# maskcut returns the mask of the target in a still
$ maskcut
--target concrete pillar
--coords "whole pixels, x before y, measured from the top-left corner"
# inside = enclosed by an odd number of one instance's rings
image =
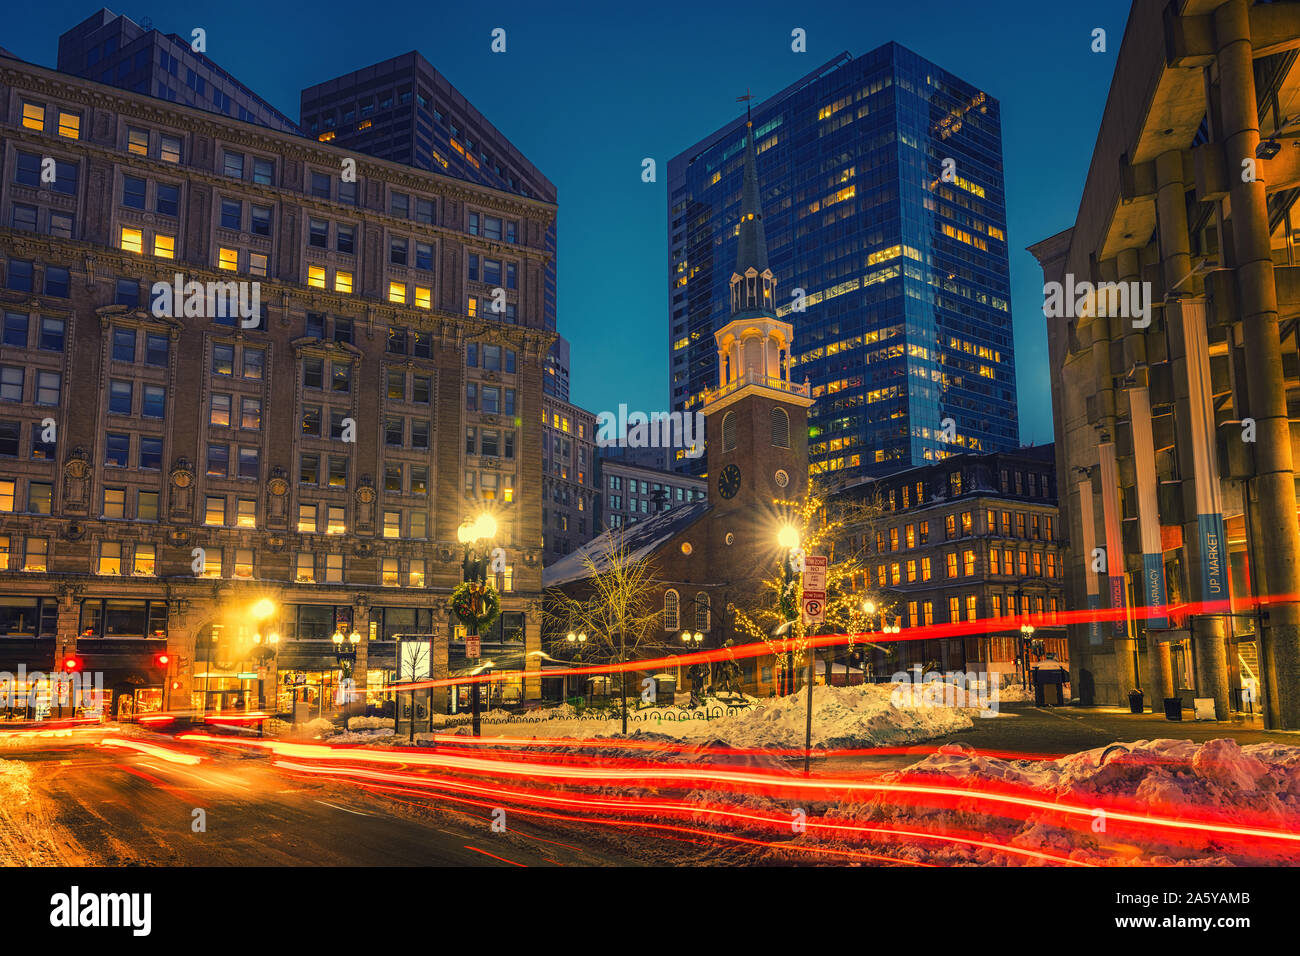
[[[449,676],[449,625],[433,624],[434,634],[431,653],[431,677],[435,680],[446,680]],[[445,714],[448,709],[450,688],[446,686],[432,688],[432,714]]]
[[[1207,400],[1200,390],[1208,370],[1188,367],[1191,362],[1201,363],[1202,347],[1193,348],[1187,340],[1182,307],[1175,301],[1167,301],[1164,316],[1175,385],[1175,420],[1177,428],[1177,447],[1184,502],[1183,539],[1190,593],[1193,601],[1210,600],[1201,584],[1201,539],[1196,481],[1207,479],[1198,473],[1192,416],[1199,413],[1194,406]],[[1186,213],[1182,152],[1172,149],[1156,158],[1158,235],[1165,289],[1191,296],[1197,279],[1190,279],[1190,243]],[[1192,649],[1196,662],[1196,696],[1214,698],[1218,720],[1228,718],[1230,705],[1226,649],[1226,620],[1220,615],[1193,614],[1190,623]],[[1217,481],[1217,472],[1208,480]]]
[[[1244,346],[1252,367],[1246,383],[1256,428],[1254,487],[1260,525],[1269,532],[1253,558],[1265,567],[1270,594],[1293,598],[1267,608],[1261,640],[1262,663],[1270,690],[1264,700],[1266,726],[1300,730],[1300,605],[1294,598],[1300,591],[1300,530],[1297,526],[1296,501],[1273,265],[1270,250],[1265,185],[1259,180],[1245,182],[1236,174],[1229,177],[1231,237]],[[1233,170],[1240,169],[1242,158],[1254,158],[1259,134],[1247,0],[1229,0],[1213,12],[1219,80],[1219,110],[1224,158]]]
[[[1158,643],[1149,636],[1148,641],[1148,665],[1150,673],[1151,707],[1153,713],[1160,713],[1163,709],[1163,699],[1174,697],[1174,678],[1172,667],[1170,647],[1169,643]]]
[[[367,666],[369,638],[369,615],[370,607],[368,595],[359,594],[354,597],[353,606],[353,628],[362,637],[356,648],[356,660],[352,669],[353,688],[355,696],[347,703],[346,712],[348,716],[363,716],[366,710]]]
[[[1135,664],[1136,641],[1132,631],[1126,630],[1124,638],[1116,637],[1113,642],[1113,653],[1116,681],[1116,702],[1120,707],[1128,704],[1128,692],[1139,687],[1139,677]],[[1140,277],[1138,250],[1130,248],[1120,251],[1116,258],[1117,279],[1120,283],[1135,281]],[[1106,343],[1105,368],[1107,378],[1101,381],[1108,391],[1113,379],[1110,358],[1110,341],[1109,336]],[[1127,338],[1133,328],[1133,323],[1120,317],[1121,328],[1116,329],[1111,326],[1110,331],[1117,338]],[[1114,415],[1115,411],[1114,395],[1110,393],[1108,399],[1109,414]],[[1106,320],[1108,324],[1117,321],[1112,318]],[[1098,351],[1094,345],[1094,361]],[[1135,588],[1135,592],[1142,592],[1142,588]]]
[[[540,701],[542,694],[541,663],[540,653],[542,649],[541,630],[541,611],[530,607],[525,613],[525,631],[524,635],[526,676],[524,681],[523,696],[525,701]]]
[[[168,709],[174,713],[194,711],[192,699],[196,662],[199,623],[207,617],[186,598],[173,598],[168,601],[167,640],[167,650],[172,659],[164,688],[164,700]],[[179,687],[172,689],[171,682],[179,683]]]

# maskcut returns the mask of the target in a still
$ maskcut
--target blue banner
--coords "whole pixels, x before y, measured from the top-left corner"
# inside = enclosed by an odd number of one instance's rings
[[[1101,645],[1104,641],[1102,623],[1094,617],[1088,621],[1089,635],[1089,643],[1092,645]],[[1098,611],[1101,607],[1100,594],[1087,594],[1088,611]]]
[[[1200,539],[1200,557],[1203,597],[1204,601],[1219,601],[1228,599],[1228,590],[1226,556],[1224,549],[1225,541],[1225,530],[1222,515],[1218,513],[1198,514],[1198,524]]]

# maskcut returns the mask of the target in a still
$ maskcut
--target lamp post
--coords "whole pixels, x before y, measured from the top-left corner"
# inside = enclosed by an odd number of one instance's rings
[[[699,691],[705,682],[702,675],[707,675],[707,668],[701,663],[697,662],[691,666],[688,672],[691,682],[691,706],[697,706],[698,702],[703,699]],[[704,638],[703,632],[693,632],[688,629],[682,632],[681,639],[688,651],[698,649]]]
[[[576,661],[581,662],[582,650],[588,639],[588,635],[584,632],[575,633],[571,631],[567,634],[565,639],[570,648],[571,662]],[[566,690],[565,697],[567,702],[568,696],[567,690],[569,681],[569,675],[565,674],[565,684]]]
[[[466,583],[475,582],[486,586],[487,557],[478,553],[479,544],[490,542],[497,532],[496,520],[489,514],[483,513],[472,521],[467,520],[458,527],[457,535],[464,548],[464,555],[462,563],[462,581]],[[480,712],[481,684],[475,679],[471,686],[472,736],[480,736]],[[471,636],[477,637],[477,623],[470,626]]]
[[[784,552],[782,561],[783,581],[782,602],[787,623],[793,624],[797,619],[799,612],[799,588],[796,579],[797,571],[795,558],[800,542],[798,531],[791,526],[785,525],[779,531],[777,540],[779,546]],[[788,665],[784,670],[787,676],[783,678],[783,683],[788,679],[790,692],[794,691],[794,679],[793,674],[794,658],[792,650],[787,652]]]
[[[1021,640],[1022,679],[1022,687],[1028,687],[1029,668],[1029,653],[1032,639],[1035,629],[1033,625],[1026,623],[1020,626]]]

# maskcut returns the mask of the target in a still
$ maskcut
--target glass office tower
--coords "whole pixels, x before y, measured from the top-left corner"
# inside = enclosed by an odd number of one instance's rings
[[[892,42],[856,59],[845,53],[753,108],[762,204],[771,265],[778,281],[778,316],[795,325],[795,376],[809,380],[816,403],[810,411],[810,469],[841,485],[936,460],[950,453],[1006,451],[1019,446],[1009,284],[999,105],[991,96]],[[670,393],[673,410],[695,410],[719,379],[713,332],[729,320],[728,282],[735,262],[746,120],[741,112],[734,121],[669,161]],[[705,459],[678,459],[676,467],[697,473]]]

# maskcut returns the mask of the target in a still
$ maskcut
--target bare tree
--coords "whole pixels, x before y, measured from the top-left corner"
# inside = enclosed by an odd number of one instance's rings
[[[554,587],[546,593],[546,616],[552,633],[586,632],[589,646],[595,648],[597,658],[620,663],[644,656],[647,651],[665,647],[661,625],[663,612],[653,568],[646,560],[633,558],[620,533],[609,532],[612,543],[608,551],[594,557],[589,553],[583,561],[589,576],[579,582],[573,594]],[[627,702],[626,669],[620,672],[622,730],[627,734]]]

